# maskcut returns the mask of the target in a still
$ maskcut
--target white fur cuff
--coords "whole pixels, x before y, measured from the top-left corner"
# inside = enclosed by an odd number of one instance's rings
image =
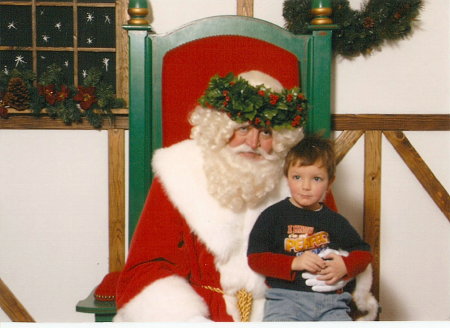
[[[124,307],[120,309],[114,319],[114,322],[129,322],[133,321],[144,322],[163,321],[168,322],[207,321],[208,312],[208,308],[204,301],[187,282],[184,278],[177,276],[172,276],[160,279],[146,287],[129,302]]]

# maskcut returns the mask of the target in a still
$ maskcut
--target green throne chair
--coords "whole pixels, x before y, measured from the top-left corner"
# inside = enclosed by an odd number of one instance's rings
[[[268,22],[250,17],[236,16],[218,16],[201,19],[183,26],[170,33],[161,35],[154,33],[145,20],[146,4],[130,1],[129,11],[131,18],[128,25],[124,26],[129,36],[129,95],[129,209],[128,220],[129,240],[131,240],[152,181],[152,170],[150,165],[153,153],[157,148],[167,146],[188,138],[190,133],[190,127],[187,120],[188,115],[207,86],[209,79],[216,74],[225,75],[230,72],[237,74],[250,70],[261,70],[275,77],[287,88],[300,85],[308,100],[309,114],[305,133],[321,132],[328,136],[330,132],[330,102],[331,36],[333,25],[311,25],[311,35],[295,35],[280,27]],[[88,298],[79,302],[76,311],[95,314],[96,321],[110,321],[115,313],[114,301],[101,301],[94,299],[94,291]],[[329,20],[319,16],[319,22],[329,24]],[[319,15],[325,11],[319,10]]]

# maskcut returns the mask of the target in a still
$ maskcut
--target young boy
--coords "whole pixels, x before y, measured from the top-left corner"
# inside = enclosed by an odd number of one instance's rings
[[[266,277],[266,282],[269,288],[266,293],[264,321],[338,321],[351,320],[349,313],[350,293],[341,291],[327,292],[313,292],[302,277],[303,272],[320,275],[327,285],[331,285],[342,279],[348,280],[362,272],[371,261],[370,246],[362,240],[356,231],[345,218],[329,209],[322,202],[335,179],[335,155],[332,142],[326,139],[314,137],[306,137],[289,151],[285,161],[284,172],[288,182],[291,196],[271,206],[262,212],[255,224],[250,235],[248,251],[248,261],[251,268]]]

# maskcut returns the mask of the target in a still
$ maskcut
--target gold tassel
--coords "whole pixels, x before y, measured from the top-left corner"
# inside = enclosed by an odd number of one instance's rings
[[[242,289],[236,292],[238,311],[239,309],[241,322],[249,322],[251,313],[252,312],[253,298],[252,294],[249,292],[244,288],[242,288]],[[212,291],[220,294],[224,294],[224,292],[220,289],[215,287],[204,285],[201,286],[201,287]]]
[[[252,309],[253,301],[253,297],[251,293],[249,292],[244,288],[243,288],[236,293],[237,301],[237,303],[241,318],[241,322],[249,322]]]

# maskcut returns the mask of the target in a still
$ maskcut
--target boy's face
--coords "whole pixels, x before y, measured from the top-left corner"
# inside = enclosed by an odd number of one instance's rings
[[[291,200],[296,206],[310,210],[316,210],[322,207],[320,203],[324,198],[331,185],[332,181],[330,181],[326,168],[319,162],[312,165],[306,166],[292,165],[289,167],[287,176],[289,189],[291,194]]]

